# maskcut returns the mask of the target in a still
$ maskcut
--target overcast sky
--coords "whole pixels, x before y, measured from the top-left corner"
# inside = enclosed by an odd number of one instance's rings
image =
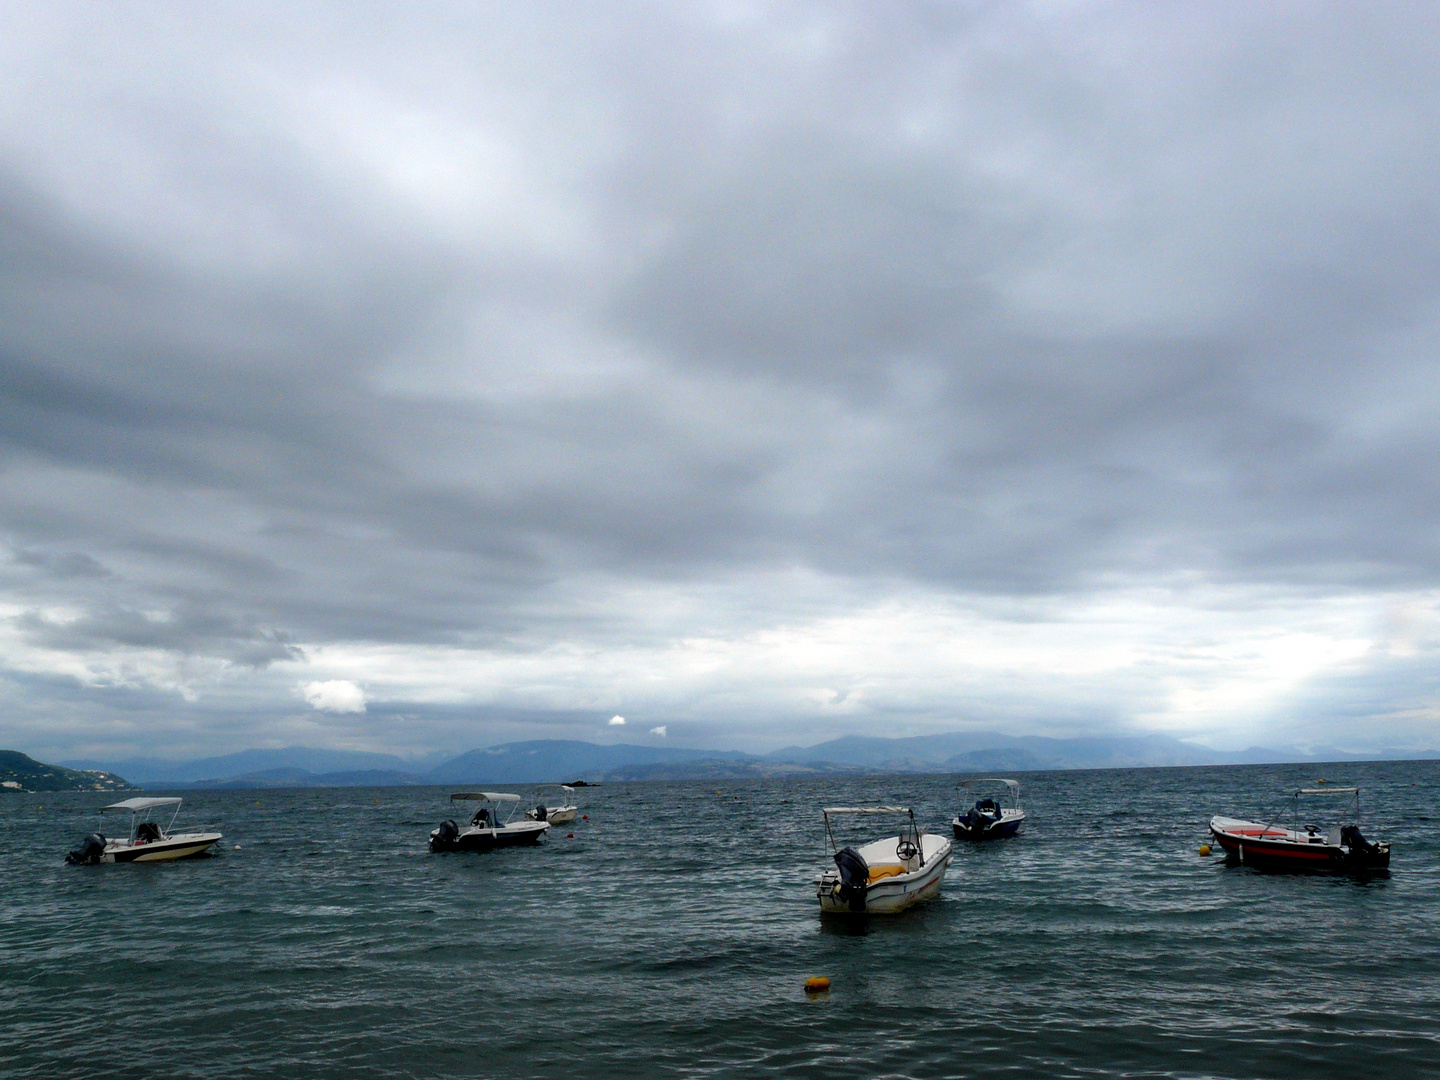
[[[853,733],[907,735],[973,728],[1056,735],[1163,732],[1225,749],[1253,744],[1440,747],[1440,6],[1393,3],[476,4],[70,4],[4,3],[0,56],[0,744],[51,757],[205,754],[294,743],[412,753],[550,736],[759,750]]]

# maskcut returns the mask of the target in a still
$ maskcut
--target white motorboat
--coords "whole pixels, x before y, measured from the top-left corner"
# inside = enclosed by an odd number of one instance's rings
[[[955,838],[976,841],[1017,835],[1025,820],[1025,812],[1021,809],[1019,799],[1020,783],[1012,779],[982,778],[962,781],[956,786],[969,792],[982,792],[981,796],[966,812],[953,819],[952,828]],[[995,785],[1003,785],[1010,804],[1005,806]],[[987,787],[996,794],[982,794]]]
[[[952,857],[952,840],[942,835],[921,833],[910,808],[889,806],[824,808],[823,813],[835,868],[822,873],[815,880],[817,897],[823,914],[894,914],[938,894]],[[838,847],[832,827],[832,816],[896,816],[904,819],[899,835],[882,838],[858,847]]]
[[[575,790],[569,785],[549,785],[538,790],[544,791],[554,791],[558,789],[558,806],[543,801],[543,796],[537,797],[537,803],[533,808],[526,811],[525,816],[530,821],[547,821],[553,825],[567,824],[574,821],[578,814],[578,807],[575,803]]]
[[[453,818],[444,822],[430,834],[430,847],[433,852],[486,851],[497,848],[537,843],[551,827],[551,822],[525,819],[512,820],[521,802],[520,795],[492,792],[459,792],[451,795],[451,803],[476,802],[481,804],[462,828]]]
[[[128,836],[122,839],[108,839],[100,832],[88,835],[77,849],[66,855],[66,862],[76,865],[140,862],[170,861],[199,855],[224,838],[219,832],[177,833],[172,831],[182,799],[178,797],[138,797],[100,808],[102,816],[108,812],[128,812],[131,816]],[[172,805],[175,809],[168,824],[163,826],[155,818],[155,811]]]

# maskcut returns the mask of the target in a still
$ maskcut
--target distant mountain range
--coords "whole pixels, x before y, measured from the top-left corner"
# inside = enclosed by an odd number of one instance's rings
[[[135,790],[134,786],[112,772],[79,770],[41,763],[18,751],[0,751],[0,792],[105,791],[118,791]]]
[[[583,779],[588,781],[704,779],[806,775],[923,772],[997,772],[1440,757],[1440,751],[1356,755],[1328,747],[1306,752],[1293,747],[1273,748],[1253,747],[1237,753],[1221,753],[1165,736],[1058,738],[1007,735],[994,732],[957,732],[948,734],[899,738],[849,736],[808,747],[792,746],[763,755],[628,744],[599,744],[570,740],[543,740],[509,743],[471,751],[437,762],[435,757],[410,761],[393,755],[299,747],[249,751],[187,761],[141,758],[109,762],[72,762],[72,767],[123,775],[146,788],[230,788],[552,783]]]

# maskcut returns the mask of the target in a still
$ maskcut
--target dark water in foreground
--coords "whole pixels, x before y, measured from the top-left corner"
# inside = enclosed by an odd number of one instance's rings
[[[221,826],[227,837],[220,857],[172,864],[65,868],[59,857],[94,825],[95,794],[0,797],[0,1077],[485,1077],[524,1078],[800,1076],[859,1077],[1409,1077],[1440,1074],[1440,763],[1373,764],[1024,774],[1029,825],[1023,838],[958,850],[940,899],[897,918],[853,928],[821,922],[809,882],[824,860],[820,805],[903,801],[936,830],[955,810],[950,777],[613,785],[580,793],[590,820],[532,850],[432,857],[424,841],[441,816],[445,791],[413,788],[187,793],[180,824]],[[1364,786],[1365,832],[1395,842],[1391,876],[1369,881],[1267,876],[1196,855],[1209,813],[1256,814],[1281,790],[1321,776]],[[829,975],[832,993],[809,1001],[801,986],[809,975]]]

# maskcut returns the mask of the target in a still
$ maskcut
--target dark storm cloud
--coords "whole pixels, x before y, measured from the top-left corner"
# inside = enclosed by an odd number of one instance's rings
[[[526,651],[569,639],[615,645],[664,634],[638,613],[597,610],[603,590],[714,586],[791,567],[835,577],[827,598],[757,593],[729,609],[740,634],[898,589],[1054,600],[1191,573],[1220,586],[1278,586],[1318,595],[1440,585],[1435,433],[1440,166],[1432,9],[1118,7],[916,6],[437,7],[422,15],[393,6],[25,9],[8,52],[12,103],[0,116],[0,526],[13,555],[0,571],[18,641],[65,654],[133,648],[258,668],[330,645],[461,645]],[[912,700],[907,715],[945,714],[949,706]]]

